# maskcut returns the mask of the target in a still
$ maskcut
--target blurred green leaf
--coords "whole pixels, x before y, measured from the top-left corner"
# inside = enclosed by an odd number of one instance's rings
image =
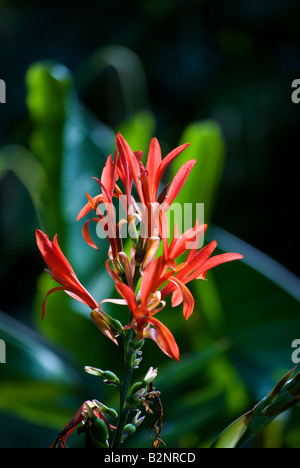
[[[42,206],[40,198],[41,191],[46,179],[46,174],[44,168],[28,149],[20,145],[8,145],[1,148],[0,153],[0,179],[5,175],[7,171],[12,171],[17,176],[28,192],[30,196],[40,222],[42,225],[44,222],[42,212]]]
[[[183,132],[179,144],[190,143],[190,146],[176,159],[172,165],[172,175],[175,175],[183,163],[190,159],[196,159],[197,163],[191,172],[185,185],[176,200],[176,202],[185,203],[204,203],[205,215],[206,224],[211,218],[218,189],[223,170],[225,158],[225,145],[220,126],[214,121],[202,121],[189,124]]]
[[[1,384],[0,389],[0,411],[21,417],[43,426],[59,428],[65,418],[68,418],[80,400],[80,394],[83,388],[77,371],[45,343],[35,332],[16,320],[0,311],[0,335],[6,346],[6,363],[0,365]]]
[[[156,123],[154,115],[150,111],[146,110],[141,110],[130,116],[124,121],[119,125],[118,129],[122,134],[133,150],[134,151],[142,151],[147,154],[149,147],[150,141],[153,136],[155,131]]]
[[[259,433],[279,415],[299,402],[300,396],[299,388],[300,372],[293,377],[294,369],[291,369],[280,381],[269,394],[260,401],[253,409],[242,416],[228,427],[215,441],[212,445],[212,448],[234,448],[239,447]]]

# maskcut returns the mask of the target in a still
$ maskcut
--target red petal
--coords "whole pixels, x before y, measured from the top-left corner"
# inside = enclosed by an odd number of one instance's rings
[[[193,277],[197,277],[207,272],[207,270],[211,269],[221,264],[236,260],[242,259],[245,258],[241,255],[236,253],[222,253],[224,254],[217,255],[208,259],[203,265],[194,272]]]
[[[179,169],[172,182],[167,196],[164,205],[164,209],[167,210],[171,205],[177,196],[184,185],[187,179],[187,178],[195,164],[196,164],[197,160],[191,160],[187,162]]]
[[[160,278],[162,266],[162,262],[163,258],[159,256],[157,259],[150,263],[146,269],[144,270],[141,282],[140,294],[141,296],[141,303],[143,308],[147,308],[147,300],[151,292],[156,292],[156,286]]]
[[[88,228],[91,221],[99,222],[99,218],[92,218],[84,223],[82,230],[82,232],[84,239],[87,243],[89,245],[93,248],[97,250],[99,250],[91,238]]]
[[[118,133],[116,139],[118,148],[120,153],[123,152],[129,165],[131,169],[136,186],[141,202],[144,203],[144,199],[141,182],[139,178],[140,174],[140,166],[136,156],[125,139],[124,139],[120,133]]]
[[[149,191],[150,201],[156,201],[157,193],[155,193],[156,183],[156,174],[162,161],[161,154],[161,149],[158,140],[155,138],[153,138],[150,143],[150,147],[149,149],[146,167],[148,183],[149,185]]]
[[[56,287],[48,291],[45,298],[43,302],[42,309],[42,319],[44,319],[45,315],[45,306],[46,300],[50,294],[51,294],[57,291],[65,290],[65,287],[63,286],[59,286],[61,287]]]
[[[135,294],[132,289],[123,283],[119,282],[117,283],[116,284],[116,288],[118,291],[126,301],[131,312],[136,316],[136,310],[138,306],[138,305]]]
[[[176,342],[174,337],[168,328],[159,321],[153,317],[148,319],[148,322],[152,324],[155,328],[149,328],[145,331],[143,336],[146,338],[150,338],[154,340],[163,352],[168,356],[179,362],[179,349]]]
[[[96,212],[96,208],[100,202],[101,203],[103,200],[103,195],[101,194],[91,198],[87,192],[87,196],[89,200],[87,204],[82,208],[77,217],[76,221],[78,221],[82,219],[86,214],[88,214],[91,209],[94,209]]]
[[[179,291],[174,293],[172,299],[172,306],[174,307],[178,305],[183,301],[183,314],[186,320],[190,317],[193,312],[194,308],[194,298],[189,289],[181,282],[175,277],[170,279],[171,282],[175,283]]]
[[[157,172],[156,181],[156,186],[157,188],[156,193],[158,192],[158,188],[162,177],[166,169],[171,162],[183,151],[189,146],[189,142],[176,148],[172,151],[163,159]]]

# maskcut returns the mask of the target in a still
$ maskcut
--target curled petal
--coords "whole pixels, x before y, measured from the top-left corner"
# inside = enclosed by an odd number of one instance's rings
[[[177,361],[179,361],[179,349],[174,337],[168,328],[163,324],[159,321],[153,317],[148,319],[148,323],[152,324],[154,328],[149,327],[145,330],[143,334],[144,338],[149,338],[155,341],[162,351],[168,356],[172,358]]]
[[[176,285],[178,289],[178,290],[173,293],[172,300],[172,306],[174,307],[178,305],[183,301],[183,313],[186,320],[190,317],[193,312],[194,308],[194,300],[193,296],[187,287],[180,281],[175,277],[169,280]]]
[[[97,250],[99,250],[91,238],[88,228],[91,221],[97,222],[97,223],[99,222],[99,218],[92,218],[84,223],[82,230],[82,232],[84,239],[87,243],[89,245],[93,248]]]
[[[88,203],[81,209],[81,210],[78,215],[76,220],[78,221],[82,219],[86,214],[88,214],[91,209],[92,209],[95,211],[96,211],[98,204],[102,203],[103,201],[103,195],[101,194],[91,198],[87,192]]]
[[[65,290],[65,287],[63,286],[59,286],[61,287],[56,287],[48,291],[42,305],[42,319],[44,319],[45,315],[45,304],[47,299],[49,295],[57,291]]]

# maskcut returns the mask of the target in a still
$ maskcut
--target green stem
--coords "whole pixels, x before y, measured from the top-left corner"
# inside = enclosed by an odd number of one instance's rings
[[[129,342],[130,342],[132,338],[132,334],[133,330],[131,328],[127,334],[124,340],[124,349],[125,365],[124,376],[122,384],[120,390],[120,402],[119,417],[117,427],[112,444],[112,448],[119,448],[121,444],[122,440],[123,431],[126,424],[128,415],[128,411],[125,407],[128,394],[129,387],[132,374],[132,364],[131,360],[132,356],[132,351],[129,346]]]

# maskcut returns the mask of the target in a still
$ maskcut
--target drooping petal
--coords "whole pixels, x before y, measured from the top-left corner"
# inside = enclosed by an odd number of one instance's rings
[[[145,330],[143,334],[144,338],[149,338],[155,341],[162,351],[168,356],[172,358],[177,361],[179,361],[179,349],[174,337],[168,328],[154,317],[148,318],[148,323],[152,324],[154,328],[149,327]]]
[[[84,404],[83,404],[75,414],[68,424],[66,426],[59,434],[57,438],[54,443],[49,447],[52,448],[65,448],[66,446],[66,441],[69,436],[84,419],[84,417],[82,413],[83,412]]]
[[[177,286],[178,290],[173,293],[172,300],[172,306],[174,307],[178,305],[183,301],[183,314],[186,320],[192,315],[194,308],[194,298],[192,294],[188,288],[180,281],[175,277],[174,277],[169,280],[172,282]]]
[[[59,276],[63,278],[65,277],[69,279],[70,281],[76,277],[76,276],[70,264],[62,252],[58,245],[57,240],[57,235],[54,236],[53,242],[51,242],[46,234],[39,230],[36,230],[36,237],[37,245],[46,264]]]
[[[56,287],[48,291],[42,305],[42,319],[44,319],[45,315],[45,307],[46,301],[49,295],[57,291],[64,291],[65,289],[64,285],[59,287]]]
[[[90,235],[89,230],[89,226],[90,222],[94,222],[98,223],[99,222],[99,218],[92,218],[84,223],[82,230],[82,234],[84,239],[88,245],[89,245],[96,250],[100,250],[99,249],[93,241]]]

